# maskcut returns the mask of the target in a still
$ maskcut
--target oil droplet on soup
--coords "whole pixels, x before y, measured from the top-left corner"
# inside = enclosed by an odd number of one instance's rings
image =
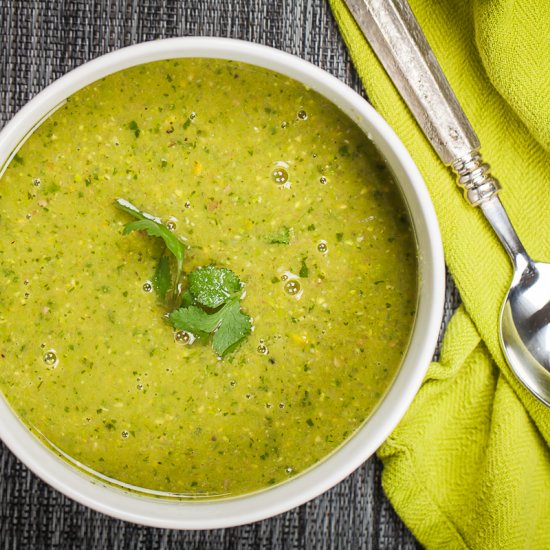
[[[328,456],[360,427],[394,379],[409,339],[416,301],[416,250],[407,210],[389,170],[376,169],[383,161],[369,139],[339,109],[307,87],[278,74],[239,63],[210,59],[175,59],[134,67],[104,78],[74,95],[30,136],[0,179],[0,268],[4,277],[1,302],[7,330],[0,331],[0,346],[4,357],[0,389],[14,410],[36,436],[88,470],[135,489],[205,499],[250,493],[284,482]],[[183,274],[211,264],[232,270],[246,286],[241,308],[253,319],[254,332],[219,360],[206,338],[172,328],[157,289],[178,286],[184,294],[188,283],[157,271],[161,257],[170,256],[161,242],[139,231],[123,238],[122,231],[130,216],[112,206],[119,196],[166,221],[166,227],[186,243]],[[226,339],[223,326],[217,325],[210,339]]]

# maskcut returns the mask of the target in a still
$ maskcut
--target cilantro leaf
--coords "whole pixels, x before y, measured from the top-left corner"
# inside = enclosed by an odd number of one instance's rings
[[[223,314],[223,308],[217,312],[210,314],[199,307],[193,306],[178,309],[170,313],[169,319],[176,330],[184,330],[194,334],[201,333],[212,333],[217,329],[221,321]]]
[[[187,307],[193,304],[194,300],[189,290],[187,290],[181,294],[180,305],[180,307]]]
[[[185,330],[196,335],[213,333],[212,347],[218,356],[222,357],[231,350],[251,332],[251,318],[240,310],[240,300],[234,296],[222,307],[214,313],[209,313],[197,306],[190,306],[173,311],[169,317],[172,324],[177,330]]]
[[[286,226],[283,226],[275,232],[268,236],[268,244],[290,244],[290,228]]]
[[[240,307],[240,302],[237,300],[231,300],[222,310],[224,313],[220,324],[214,334],[212,344],[214,351],[221,357],[231,350],[251,332],[251,320],[249,316],[241,312]]]
[[[148,235],[162,238],[170,252],[175,256],[177,264],[177,273],[180,274],[183,268],[183,262],[186,246],[156,217],[141,211],[131,203],[123,199],[117,199],[116,203],[119,208],[137,218],[137,221],[131,222],[125,225],[123,233],[125,235],[133,231],[146,231]]]
[[[124,199],[118,198],[115,202],[117,207],[121,210],[133,216],[138,219],[153,219],[160,222],[161,220],[151,215],[141,211],[131,203]]]
[[[216,308],[225,303],[233,295],[241,290],[241,285],[240,280],[237,275],[230,270],[225,268],[219,268],[211,265],[204,268],[199,268],[189,274],[188,278],[189,282],[189,291],[197,303],[210,308]]]
[[[163,255],[159,260],[153,278],[153,286],[161,301],[164,301],[167,293],[170,289],[172,285],[172,277],[169,258]]]
[[[185,245],[164,225],[153,220],[147,219],[141,219],[129,223],[125,225],[123,232],[124,235],[128,234],[133,231],[145,231],[148,235],[162,238],[168,248],[174,255],[176,259],[178,268],[178,273],[182,271],[185,251]]]

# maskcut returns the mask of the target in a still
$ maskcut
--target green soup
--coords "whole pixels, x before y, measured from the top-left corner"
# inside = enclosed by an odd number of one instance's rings
[[[31,431],[71,462],[117,484],[191,498],[237,495],[265,488],[295,476],[331,453],[359,428],[392,382],[406,349],[414,319],[417,294],[416,244],[406,207],[386,165],[368,139],[350,119],[321,96],[289,78],[250,66],[221,60],[181,59],[142,65],[105,78],[76,93],[29,138],[0,179],[0,387],[9,404]],[[188,246],[184,271],[212,264],[233,270],[245,284],[242,308],[253,320],[253,331],[234,351],[219,359],[207,341],[186,342],[175,336],[154,293],[147,291],[163,245],[140,232],[121,236],[128,216],[113,206],[119,196],[161,217]]]

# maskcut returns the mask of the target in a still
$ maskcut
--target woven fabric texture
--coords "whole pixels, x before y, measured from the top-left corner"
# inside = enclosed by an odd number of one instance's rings
[[[325,0],[163,0],[0,0],[0,128],[27,102],[52,81],[84,62],[121,47],[143,41],[174,36],[219,36],[243,39],[276,47],[308,60],[333,74],[356,90],[361,92],[361,86]],[[183,532],[148,528],[113,519],[79,505],[50,488],[25,468],[4,446],[0,444],[0,549],[79,548],[137,549],[206,548],[254,549],[265,548],[396,548],[409,549],[417,547],[417,543],[393,510],[382,491],[380,462],[374,457],[339,485],[311,502],[277,517],[250,525],[224,530]],[[446,317],[459,301],[455,290],[447,294]]]

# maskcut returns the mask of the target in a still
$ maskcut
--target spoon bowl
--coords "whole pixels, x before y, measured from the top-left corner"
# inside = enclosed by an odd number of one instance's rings
[[[510,289],[503,304],[500,319],[500,341],[508,363],[525,386],[545,405],[550,406],[550,264],[528,260],[522,268],[516,269]]]
[[[502,305],[500,317],[499,336],[502,349],[511,370],[533,395],[550,408],[550,264],[532,261],[518,237],[499,198],[495,195],[482,203],[480,207],[510,258],[514,269],[511,285]]]

